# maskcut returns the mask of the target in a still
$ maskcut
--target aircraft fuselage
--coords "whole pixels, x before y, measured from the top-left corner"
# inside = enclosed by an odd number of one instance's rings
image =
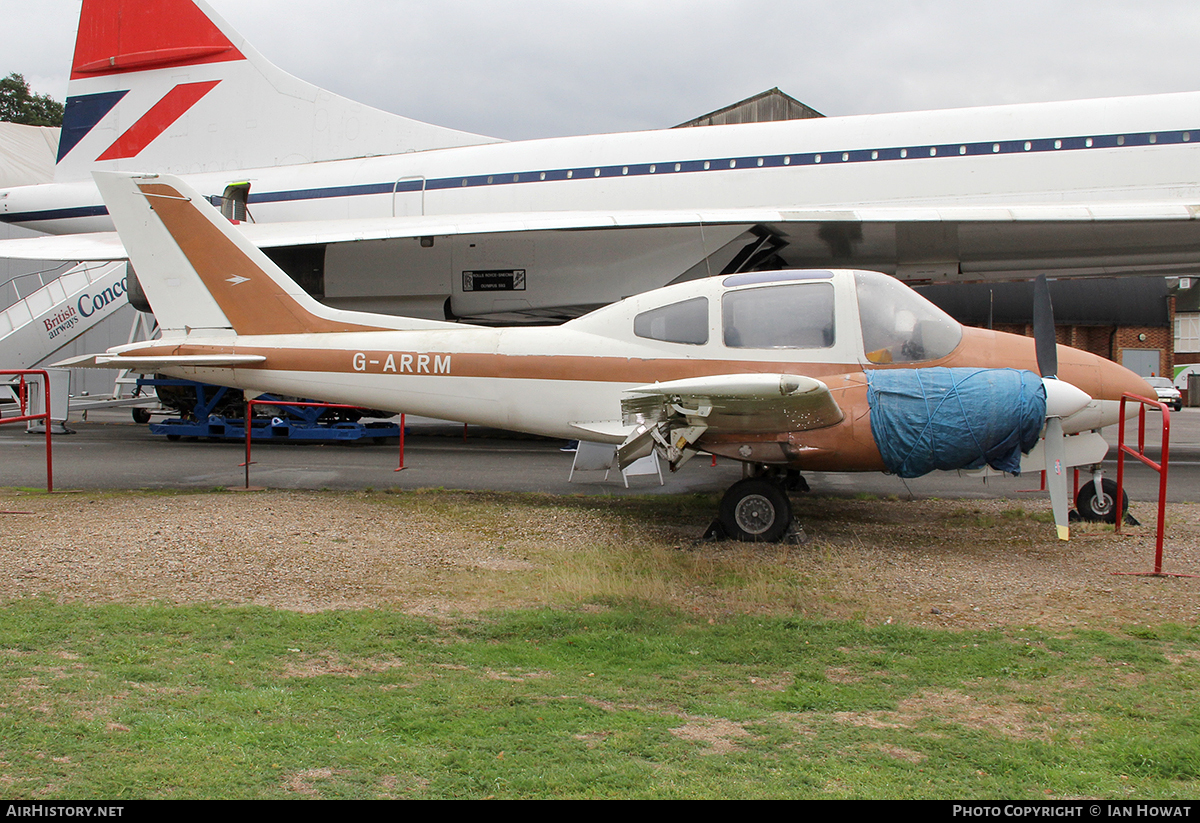
[[[259,223],[419,216],[553,212],[671,211],[763,208],[787,210],[929,206],[931,220],[945,206],[1065,206],[1095,203],[1200,203],[1200,92],[1141,97],[860,116],[573,137],[492,144],[257,169],[203,170],[183,175],[201,193],[218,197],[231,182],[250,182],[248,206]],[[112,224],[93,184],[82,182],[0,190],[0,220],[50,233],[109,231]]]

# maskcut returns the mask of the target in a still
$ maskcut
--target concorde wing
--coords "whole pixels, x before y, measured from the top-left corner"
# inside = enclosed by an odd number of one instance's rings
[[[25,238],[0,240],[0,258],[45,261],[83,261],[96,262],[126,260],[128,256],[116,232],[98,232],[66,235],[47,235]]]
[[[1177,201],[1125,202],[1115,201],[1082,205],[1070,203],[992,206],[934,205],[837,209],[743,208],[681,211],[661,210],[581,211],[439,215],[252,224],[240,226],[249,240],[264,249],[304,246],[327,246],[403,238],[473,236],[537,240],[576,231],[581,238],[600,229],[637,230],[653,243],[653,232],[740,226],[770,240],[771,252],[788,267],[865,268],[890,272],[905,280],[1029,279],[1042,271],[1056,277],[1125,274],[1200,274],[1200,206]],[[0,258],[48,260],[123,260],[126,254],[115,232],[0,240]]]
[[[801,375],[748,373],[698,377],[645,385],[631,389],[622,401],[622,423],[633,428],[618,450],[618,462],[623,467],[648,452],[657,443],[675,467],[694,451],[691,447],[706,431],[754,434],[799,431],[834,425],[843,419],[843,413],[822,381]]]

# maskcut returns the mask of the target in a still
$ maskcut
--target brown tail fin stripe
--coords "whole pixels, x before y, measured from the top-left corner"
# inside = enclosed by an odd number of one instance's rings
[[[262,267],[227,237],[199,210],[200,206],[186,198],[170,185],[159,183],[137,183],[138,187],[147,197],[152,208],[178,245],[238,334],[295,334],[321,332],[377,331],[380,327],[336,321],[313,313],[294,296],[286,292]]]

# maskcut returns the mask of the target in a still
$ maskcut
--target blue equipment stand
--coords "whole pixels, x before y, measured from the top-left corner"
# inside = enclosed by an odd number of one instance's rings
[[[354,441],[370,438],[377,442],[400,436],[400,426],[385,422],[360,423],[356,422],[319,422],[326,409],[308,406],[291,406],[285,401],[265,393],[258,399],[273,400],[284,412],[283,416],[251,420],[252,439],[297,442]],[[245,422],[243,418],[227,418],[213,414],[233,389],[185,380],[165,378],[145,378],[137,380],[139,386],[195,387],[197,402],[190,417],[167,419],[149,426],[151,433],[175,440],[185,437],[238,440],[245,440]]]

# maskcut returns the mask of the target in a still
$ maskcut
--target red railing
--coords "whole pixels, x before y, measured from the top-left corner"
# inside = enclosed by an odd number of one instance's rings
[[[48,373],[44,370],[0,370],[0,375],[8,376],[19,375],[20,379],[16,387],[20,410],[19,416],[0,419],[0,424],[16,423],[42,420],[45,432],[47,491],[53,493],[53,473],[52,458],[50,381]],[[43,412],[39,414],[28,414],[28,394],[26,376],[40,376],[42,380],[43,394]]]
[[[1153,572],[1144,574],[1162,577],[1163,547],[1168,475],[1170,420],[1170,412],[1162,402],[1125,392],[1121,399],[1118,438],[1118,459],[1116,497],[1114,504],[1116,508],[1115,531],[1120,534],[1124,514],[1122,510],[1124,498],[1124,458],[1127,453],[1159,473],[1159,484],[1155,567]],[[1157,408],[1162,414],[1161,453],[1158,463],[1145,455],[1145,418],[1148,405]],[[1138,442],[1136,450],[1125,443],[1126,401],[1136,401],[1139,405]]]
[[[246,460],[241,466],[245,468],[245,488],[249,490],[249,467],[254,463],[251,459],[252,421],[252,410],[255,405],[353,409],[362,409],[359,406],[308,401],[252,400],[246,400],[244,413],[245,441]],[[399,439],[399,465],[394,471],[404,470],[405,417],[402,413],[401,417]]]

